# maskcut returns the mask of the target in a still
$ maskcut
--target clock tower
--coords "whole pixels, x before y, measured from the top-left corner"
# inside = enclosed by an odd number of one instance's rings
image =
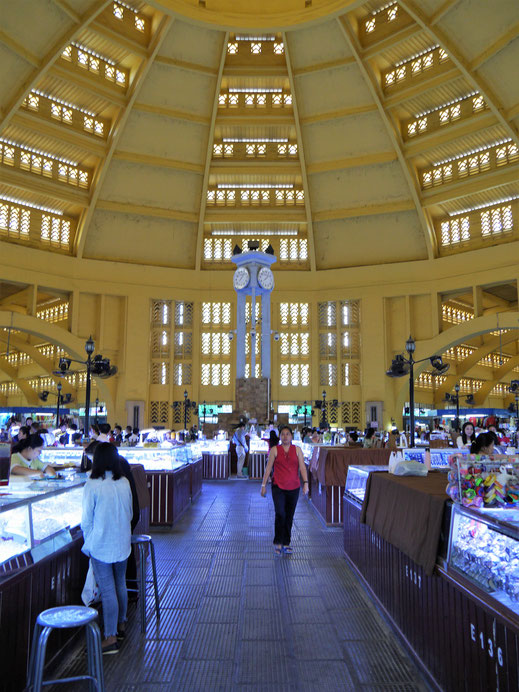
[[[251,378],[255,377],[257,346],[258,325],[256,321],[256,300],[261,301],[260,319],[261,349],[261,377],[270,379],[271,373],[271,315],[270,298],[274,285],[274,277],[270,267],[278,260],[273,254],[265,253],[258,250],[259,243],[250,241],[249,246],[249,251],[232,255],[232,260],[237,266],[233,280],[234,287],[237,293],[237,322],[236,375],[238,379],[245,378],[245,365],[246,361],[245,340],[247,326],[246,319],[246,297],[251,296],[250,347],[250,370]]]

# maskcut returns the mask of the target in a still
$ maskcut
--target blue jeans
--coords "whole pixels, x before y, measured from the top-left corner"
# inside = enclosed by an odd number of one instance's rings
[[[128,597],[125,579],[127,560],[121,562],[111,563],[105,563],[91,557],[94,574],[100,591],[103,609],[104,633],[106,638],[117,635],[117,625],[126,621]]]

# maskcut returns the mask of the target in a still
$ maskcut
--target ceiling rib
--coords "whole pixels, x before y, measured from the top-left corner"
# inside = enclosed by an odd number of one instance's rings
[[[316,272],[316,263],[315,248],[309,187],[308,182],[305,160],[302,133],[295,87],[294,76],[291,63],[290,54],[286,33],[282,33],[285,50],[285,56],[292,98],[293,115],[295,125],[299,159],[301,170],[307,226],[308,250],[308,256],[310,260],[310,272]]]
[[[201,190],[200,209],[198,217],[198,224],[196,240],[195,265],[196,270],[201,270],[204,225],[207,203],[207,191],[212,158],[213,144],[216,119],[218,112],[218,102],[227,51],[229,32],[226,32],[223,37],[223,42],[220,55],[219,66],[215,86],[207,143],[204,172]]]
[[[404,175],[406,179],[414,206],[423,232],[429,261],[437,255],[437,242],[433,227],[429,219],[425,215],[420,202],[420,197],[416,175],[405,157],[398,137],[384,108],[378,84],[370,68],[364,64],[359,51],[358,42],[346,15],[336,18],[347,43],[356,58],[358,66],[371,93],[395,150]]]
[[[164,16],[152,38],[150,44],[151,49],[147,58],[141,63],[131,87],[128,100],[112,129],[111,139],[109,143],[109,148],[104,159],[97,170],[93,181],[89,208],[83,213],[79,222],[75,240],[75,254],[82,259],[86,240],[87,231],[94,212],[103,183],[118,142],[144,80],[150,69],[164,39],[173,21],[172,17]]]
[[[17,41],[4,32],[0,30],[0,43],[4,44],[4,45],[26,61],[30,63],[33,67],[38,67],[40,63],[38,57]]]

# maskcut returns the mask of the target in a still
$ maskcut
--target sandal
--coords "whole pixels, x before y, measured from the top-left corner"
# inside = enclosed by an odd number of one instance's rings
[[[274,553],[277,555],[281,555],[282,553],[282,547],[280,546],[275,546],[274,549]]]
[[[293,548],[290,546],[284,546],[283,548],[283,552],[286,554],[292,554],[293,552]]]

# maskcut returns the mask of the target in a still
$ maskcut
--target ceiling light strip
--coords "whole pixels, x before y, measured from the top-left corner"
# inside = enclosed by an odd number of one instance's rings
[[[442,109],[478,95],[480,95],[480,91],[474,91],[470,93],[452,100],[434,108],[426,110],[414,115],[414,118],[419,118]]]
[[[63,211],[46,207],[25,201],[7,196],[0,195],[0,200],[13,203],[19,205],[36,209],[41,211],[45,211],[56,215],[63,216]]]
[[[225,143],[288,143],[288,138],[224,138],[221,140]]]
[[[298,236],[298,230],[288,230],[284,231],[276,230],[246,230],[242,231],[238,230],[232,230],[228,231],[220,230],[211,231],[211,236],[241,236],[245,238],[257,236]]]
[[[235,87],[227,89],[229,93],[282,93],[284,89],[280,88],[260,88]]]
[[[235,38],[236,41],[275,41],[276,37],[271,35],[265,36],[240,35],[237,35]]]
[[[239,183],[235,184],[227,183],[222,184],[221,183],[217,184],[217,189],[293,189],[295,184],[284,184],[263,183],[255,184]]]
[[[441,165],[453,161],[462,159],[477,153],[490,150],[494,148],[511,142],[512,141],[511,137],[503,140],[495,142],[455,156],[436,162],[432,164],[433,167]]]
[[[41,151],[5,138],[0,137],[0,142],[8,144],[29,152],[46,157],[53,160],[58,161],[77,167],[79,167],[79,163],[63,158],[55,156],[46,152]]]
[[[371,12],[371,16],[374,16],[393,6],[398,4],[395,0],[384,5],[378,9]]]
[[[97,117],[96,113],[90,111],[79,106],[75,105],[56,97],[46,93],[37,89],[32,89],[31,93],[36,94],[51,101],[58,103],[65,106],[81,112],[85,114],[93,117]]]
[[[116,66],[116,62],[110,58],[100,54],[93,50],[77,42],[73,41],[72,40],[71,45],[84,52],[100,59],[111,65]]]
[[[135,9],[126,3],[121,0],[115,0],[115,2],[114,4],[122,6],[129,10],[135,14],[139,14],[138,10]]]
[[[451,212],[447,212],[450,217],[458,216],[482,209],[500,205],[509,202],[519,199],[519,195],[516,195],[498,200],[491,202],[467,208],[461,211]]]

